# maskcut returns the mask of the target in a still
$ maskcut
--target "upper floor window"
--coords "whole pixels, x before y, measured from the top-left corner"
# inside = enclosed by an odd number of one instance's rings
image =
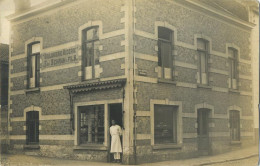
[[[99,72],[97,71],[99,67],[99,55],[100,57],[99,47],[100,43],[99,38],[99,30],[98,26],[94,26],[96,27],[92,27],[85,30],[83,30],[82,37],[82,60],[83,74],[83,78],[84,80],[88,79],[97,78],[99,77]]]
[[[240,141],[240,112],[236,110],[230,110],[229,115],[230,130],[231,140],[234,141]]]
[[[40,44],[38,41],[37,43],[33,43],[29,45],[28,46],[28,88],[32,88],[39,87],[40,83]]]
[[[206,40],[202,39],[197,39],[197,49],[199,54],[198,59],[198,81],[197,81],[198,83],[207,85],[208,83],[208,42]]]
[[[237,60],[237,51],[235,49],[231,48],[229,48],[228,50],[229,60],[228,58],[229,64],[229,88],[233,89],[237,89],[237,84],[238,78],[237,80],[238,75],[237,66],[238,61]]]
[[[172,51],[172,47],[173,43],[172,42],[173,36],[173,32],[169,29],[162,27],[158,27],[158,66],[160,67],[160,71],[158,71],[159,77],[167,79],[172,79],[173,74],[172,70],[173,66]]]

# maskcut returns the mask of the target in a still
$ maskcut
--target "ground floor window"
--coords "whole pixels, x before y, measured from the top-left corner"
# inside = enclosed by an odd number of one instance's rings
[[[178,108],[177,106],[163,105],[155,105],[154,112],[154,143],[157,144],[173,143],[177,143],[177,112]]]
[[[81,145],[84,144],[103,144],[104,142],[104,105],[93,105],[89,106],[85,106],[79,107],[79,127],[79,140]]]
[[[37,111],[31,111],[26,113],[26,143],[29,144],[38,144],[39,142],[39,112]]]
[[[240,112],[236,110],[231,110],[229,113],[230,126],[230,130],[231,140],[234,141],[240,141]]]

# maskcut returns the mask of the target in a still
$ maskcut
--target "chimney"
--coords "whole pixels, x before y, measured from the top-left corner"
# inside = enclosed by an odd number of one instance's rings
[[[15,8],[15,12],[19,12],[29,9],[31,6],[30,0],[14,0]]]

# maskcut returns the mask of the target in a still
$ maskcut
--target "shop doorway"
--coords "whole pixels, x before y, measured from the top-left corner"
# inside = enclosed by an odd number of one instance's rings
[[[113,154],[110,153],[111,141],[111,137],[109,129],[112,124],[111,123],[112,120],[115,120],[117,125],[119,125],[122,129],[124,128],[123,123],[123,116],[122,105],[121,103],[118,103],[114,104],[109,104],[108,107],[108,123],[109,121],[108,132],[108,162],[113,162],[114,160]],[[123,137],[122,136],[120,137],[122,148],[123,146]],[[123,153],[120,154],[120,158],[121,160],[123,156]]]
[[[197,130],[198,138],[198,150],[200,155],[209,155],[210,148],[209,135],[209,114],[210,110],[208,109],[206,109],[202,108],[204,109],[199,109],[197,112],[197,120],[198,126]]]

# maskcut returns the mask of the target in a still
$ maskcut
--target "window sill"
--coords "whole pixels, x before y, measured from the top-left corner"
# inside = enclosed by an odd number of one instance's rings
[[[212,89],[212,86],[200,84],[197,84],[198,89],[199,88]]]
[[[156,145],[153,145],[152,148],[153,150],[168,149],[181,149],[182,148],[182,144],[160,144]]]
[[[165,83],[172,84],[176,85],[176,81],[174,81],[170,79],[166,79],[158,78],[158,83]]]
[[[241,145],[241,141],[231,141],[230,144],[233,145]]]
[[[40,146],[38,144],[34,145],[36,144],[32,145],[24,145],[23,148],[26,149],[40,149]]]
[[[241,93],[236,89],[229,89],[229,92],[234,93],[239,93],[237,94]]]
[[[109,149],[105,146],[103,145],[99,145],[95,144],[97,145],[82,145],[74,146],[73,149],[76,150],[90,150],[105,151]]]
[[[34,88],[26,89],[25,92],[26,93],[39,92],[41,90],[39,89],[41,88],[38,87]]]
[[[84,83],[95,83],[100,81],[100,78],[94,78],[92,79],[85,79],[81,81]]]

